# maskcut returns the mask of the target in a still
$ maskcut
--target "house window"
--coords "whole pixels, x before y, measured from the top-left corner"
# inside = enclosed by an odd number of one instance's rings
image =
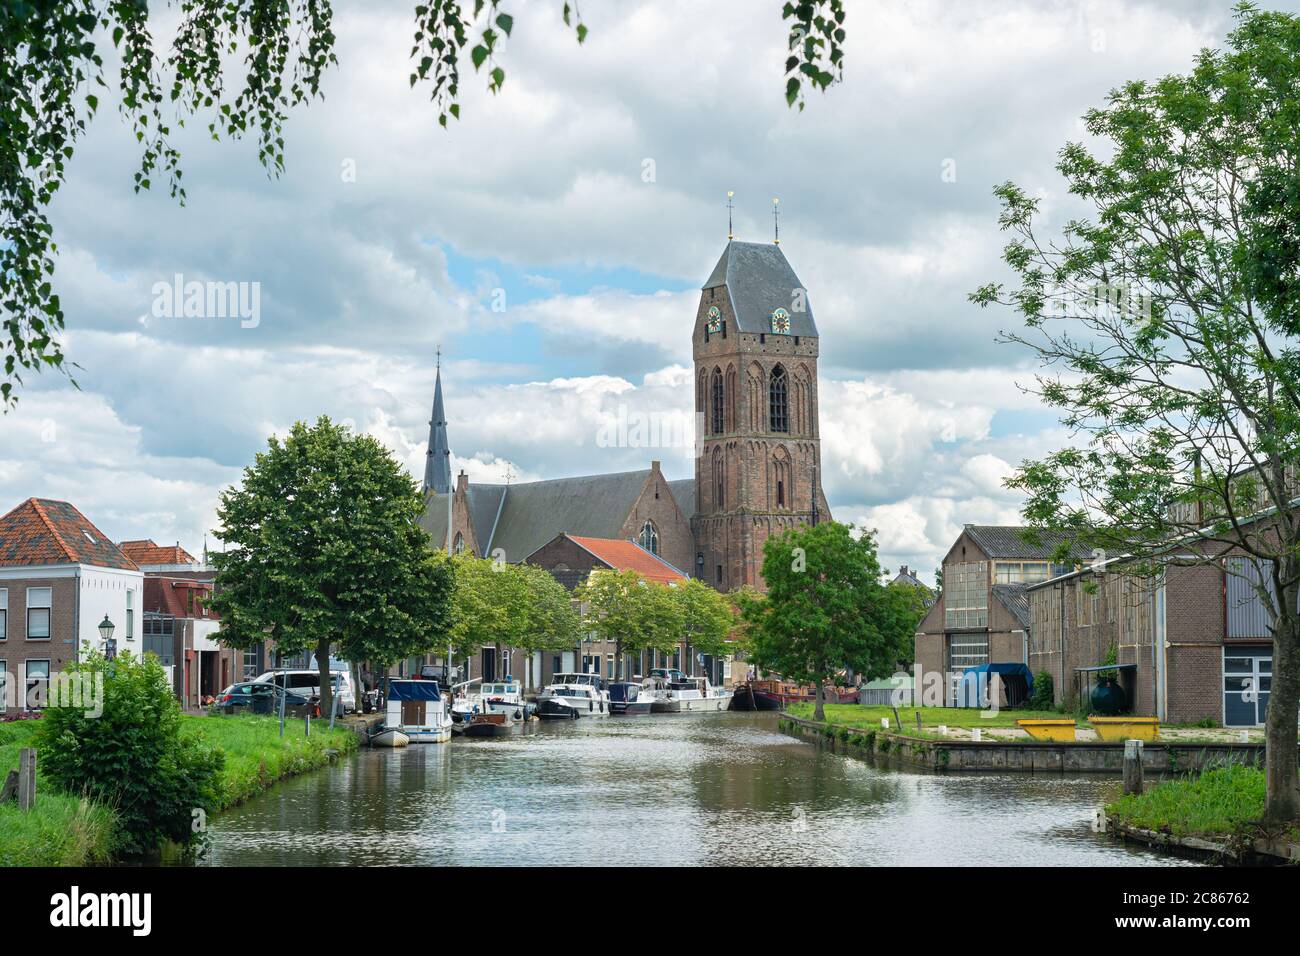
[[[125,636],[127,641],[134,640],[134,591],[129,589],[126,592],[126,617]]]
[[[51,615],[52,588],[27,588],[27,640],[50,640]]]
[[[25,663],[25,691],[25,709],[40,709],[44,704],[47,698],[50,673],[50,663],[49,659],[39,660],[28,659]]]
[[[773,368],[769,384],[769,430],[773,432],[789,432],[788,397],[788,385],[785,370],[780,364]]]
[[[0,660],[0,708],[6,708],[16,706],[16,702],[10,700],[9,695],[7,664],[5,660]]]
[[[644,524],[641,530],[639,540],[640,546],[656,555],[659,553],[659,538],[657,530],[652,521],[647,520]]]
[[[988,624],[988,562],[966,562],[945,566],[944,576],[945,600],[945,627],[951,629],[985,628]]]
[[[7,601],[8,593],[7,589],[0,589],[0,641],[7,640]]]
[[[720,563],[716,567],[716,581],[718,585],[722,585],[723,581],[723,567]]]

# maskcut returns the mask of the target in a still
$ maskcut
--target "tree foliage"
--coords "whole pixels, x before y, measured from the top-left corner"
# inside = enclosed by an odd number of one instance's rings
[[[749,657],[756,666],[793,681],[814,683],[817,687],[816,720],[824,717],[822,687],[847,667],[869,675],[891,673],[896,665],[898,618],[902,603],[882,582],[874,535],[868,531],[855,538],[852,527],[832,521],[800,527],[769,538],[764,546],[763,577],[767,587],[766,596],[742,595],[742,612],[749,627]]]
[[[1228,549],[1246,555],[1254,566],[1253,581],[1274,625],[1274,672],[1268,722],[1269,816],[1300,817],[1296,780],[1295,718],[1300,690],[1300,513],[1295,509],[1300,442],[1300,89],[1300,18],[1241,4],[1225,49],[1202,51],[1190,73],[1127,83],[1085,116],[1086,131],[1104,146],[1097,154],[1079,142],[1063,148],[1057,168],[1091,216],[1068,221],[1057,238],[1042,237],[1038,200],[1010,182],[996,189],[1002,203],[1001,227],[1011,235],[1003,257],[1018,281],[1011,289],[993,282],[971,296],[977,304],[1005,303],[1020,312],[1026,327],[1003,337],[1032,349],[1045,367],[1034,389],[1074,433],[1073,443],[1041,459],[1024,462],[1008,484],[1026,493],[1025,517],[1037,527],[1065,533],[1062,551],[1080,546],[1131,559],[1124,568],[1151,577],[1172,563],[1218,561]]]
[[[333,6],[329,0],[175,0],[179,23],[170,42],[154,36],[149,0],[0,0],[0,215],[0,306],[5,322],[0,341],[0,407],[8,406],[24,371],[69,370],[61,342],[66,316],[52,282],[57,248],[46,210],[65,179],[66,167],[108,87],[104,62],[109,42],[119,62],[116,81],[120,112],[138,142],[142,156],[132,184],[137,192],[162,179],[173,198],[185,203],[181,157],[172,137],[190,118],[201,117],[212,139],[254,137],[259,161],[272,177],[285,169],[283,128],[291,110],[322,96],[325,69],[336,64]],[[498,59],[502,39],[511,35],[515,20],[501,0],[422,0],[415,7],[410,84],[427,86],[441,125],[460,116],[461,69],[466,46],[473,70],[487,74],[489,90],[499,92],[507,76]],[[803,109],[805,89],[824,89],[842,76],[845,9],[842,0],[785,3],[782,16],[789,24],[786,99]],[[589,33],[573,0],[564,0],[561,17],[581,44]]]
[[[579,639],[579,618],[568,591],[546,570],[530,564],[515,565],[466,555],[455,558],[453,646],[460,655],[469,654],[486,645],[517,649],[530,654],[536,651],[556,650],[575,647]]]
[[[582,607],[582,628],[595,639],[615,643],[616,676],[622,677],[623,655],[648,650],[671,653],[682,638],[686,623],[684,606],[667,585],[647,580],[636,571],[596,569],[574,592]]]
[[[690,579],[669,589],[670,594],[680,607],[682,616],[682,637],[689,642],[695,652],[715,656],[722,656],[729,651],[728,641],[732,633],[737,627],[735,608],[729,598],[698,579]]]
[[[80,662],[67,666],[61,675],[81,682],[81,691],[55,696],[43,714],[37,737],[41,773],[53,786],[70,793],[86,795],[116,810],[115,854],[134,855],[157,851],[166,840],[191,848],[203,830],[194,826],[195,812],[214,813],[218,805],[218,778],[225,756],[182,731],[180,706],[156,657],[137,658],[126,651],[107,661],[98,651],[88,650]],[[102,680],[102,714],[84,705],[95,697],[94,682]]]
[[[314,650],[321,675],[322,712],[332,705],[328,666],[331,644],[343,660],[386,663],[445,646],[451,622],[452,571],[446,557],[434,551],[418,521],[424,504],[416,484],[379,442],[321,417],[313,427],[297,422],[283,442],[274,436],[243,475],[242,485],[221,493],[218,533],[226,549],[210,556],[218,574],[211,604],[222,618],[221,641],[233,647],[246,648],[271,638],[285,654]]]

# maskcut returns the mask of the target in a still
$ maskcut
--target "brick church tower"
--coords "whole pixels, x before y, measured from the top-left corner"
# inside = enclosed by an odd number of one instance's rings
[[[697,549],[695,575],[724,591],[747,585],[762,587],[761,569],[765,539],[796,525],[831,519],[821,487],[817,370],[819,339],[807,293],[777,244],[730,241],[703,289],[693,331],[697,430],[696,505],[692,526]]]

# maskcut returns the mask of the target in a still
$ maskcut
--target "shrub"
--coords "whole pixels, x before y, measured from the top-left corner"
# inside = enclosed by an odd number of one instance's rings
[[[188,848],[196,842],[195,811],[214,812],[218,805],[217,780],[225,755],[202,744],[195,736],[182,733],[181,712],[156,658],[139,659],[126,651],[111,661],[92,651],[84,661],[66,670],[91,679],[102,676],[102,713],[52,699],[37,733],[42,772],[54,787],[73,794],[83,794],[116,810],[115,853],[129,855],[153,852],[169,840]]]
[[[1054,682],[1051,674],[1046,671],[1041,671],[1033,677],[1033,691],[1028,703],[1030,709],[1040,711],[1046,711],[1054,709]]]

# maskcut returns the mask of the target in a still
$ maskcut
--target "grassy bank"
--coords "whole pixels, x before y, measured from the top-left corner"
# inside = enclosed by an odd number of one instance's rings
[[[276,717],[241,715],[230,717],[187,716],[183,720],[184,730],[196,732],[210,746],[219,748],[226,753],[226,763],[221,776],[221,809],[227,808],[269,788],[278,780],[325,766],[330,762],[330,751],[349,752],[358,746],[358,738],[353,732],[342,727],[329,731],[327,721],[314,722],[310,738],[306,734],[302,719],[286,721],[284,738],[279,737],[279,723]]]
[[[1059,719],[1061,715],[1053,711],[1005,710],[989,717],[982,717],[980,710],[973,708],[906,707],[897,709],[902,728],[896,727],[893,709],[887,706],[866,706],[855,704],[825,704],[825,715],[828,723],[866,729],[880,729],[882,717],[890,721],[890,729],[913,735],[917,734],[916,714],[920,712],[922,723],[922,735],[936,734],[939,726],[963,728],[1015,728],[1017,720],[1042,718]],[[793,716],[811,720],[814,710],[814,704],[800,702],[789,704],[786,712]]]
[[[0,806],[0,866],[44,866],[83,865],[107,862],[112,846],[115,816],[110,809],[83,798],[51,792],[44,784],[37,755],[37,798],[34,808],[28,812],[20,811],[15,800]],[[37,721],[0,723],[0,781],[18,767],[20,750],[31,745],[37,726]]]
[[[1155,785],[1141,795],[1124,796],[1106,808],[1107,815],[1118,822],[1139,828],[1185,836],[1221,837],[1246,833],[1263,814],[1265,799],[1265,779],[1263,771],[1256,768],[1235,765],[1208,771],[1197,777],[1175,780]]]
[[[213,717],[183,716],[183,732],[196,734],[209,746],[221,749],[227,756],[220,780],[220,809],[227,808],[271,787],[277,780],[328,765],[332,751],[349,752],[358,746],[357,735],[341,727],[329,732],[327,722],[315,723],[309,738],[302,720],[286,721],[285,737],[280,739],[278,720],[272,717]],[[0,807],[0,866],[43,866],[88,865],[108,862],[112,851],[115,815],[109,807],[75,796],[56,792],[42,779],[38,752],[37,800],[34,809],[24,814],[13,802]],[[19,750],[32,745],[39,721],[22,721],[0,724],[0,780],[19,764]]]

